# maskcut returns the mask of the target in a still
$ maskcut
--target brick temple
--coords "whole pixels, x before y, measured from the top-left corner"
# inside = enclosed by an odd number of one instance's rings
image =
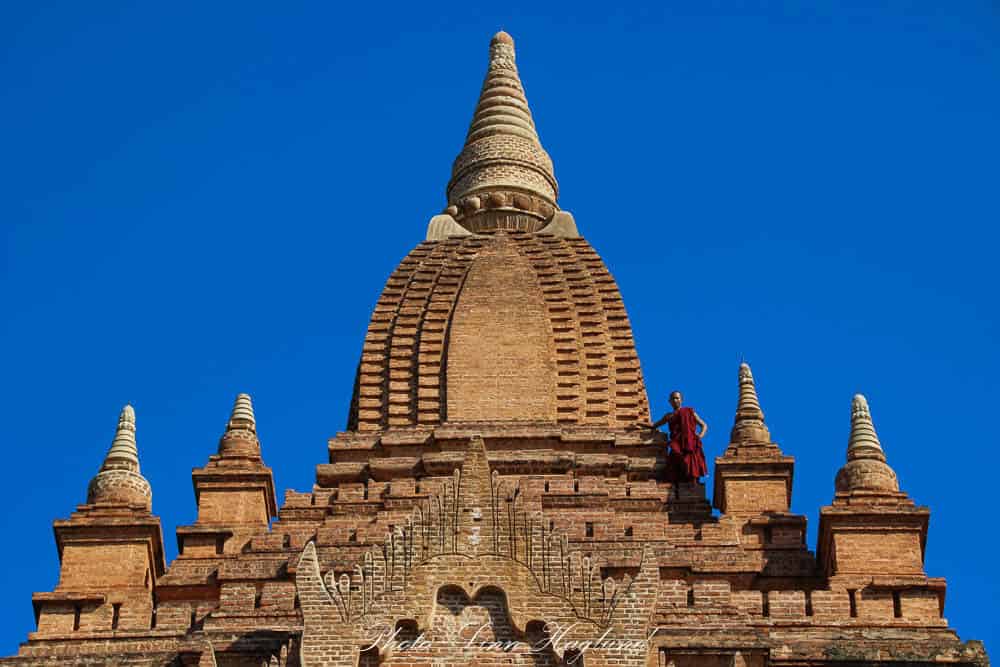
[[[806,548],[806,518],[791,511],[794,458],[771,439],[749,365],[735,367],[731,391],[736,405],[728,448],[715,462],[711,501],[703,483],[668,481],[664,434],[652,431],[646,390],[622,296],[600,256],[580,234],[572,214],[559,208],[553,164],[539,140],[515,63],[513,39],[501,31],[491,41],[488,70],[464,146],[454,163],[444,212],[429,221],[426,237],[388,278],[367,328],[345,431],[330,439],[311,491],[287,491],[279,506],[250,396],[238,395],[218,446],[192,474],[198,520],[177,530],[178,557],[168,566],[149,484],[141,474],[135,412],[126,405],[108,453],[74,513],[53,523],[61,567],[57,588],[32,596],[37,626],[7,665],[427,665],[555,665],[681,667],[739,667],[845,665],[989,665],[981,642],[962,642],[945,618],[946,581],[923,570],[930,510],[911,501],[886,459],[864,396],[844,397],[846,458],[831,487],[831,504],[821,509],[817,552]]]

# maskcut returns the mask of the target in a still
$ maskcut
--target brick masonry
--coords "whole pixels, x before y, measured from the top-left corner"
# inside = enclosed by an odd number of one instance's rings
[[[989,664],[979,642],[962,643],[944,618],[945,582],[923,573],[928,511],[893,489],[841,489],[821,515],[819,554],[807,550],[805,518],[789,511],[794,460],[772,442],[760,411],[737,409],[731,444],[715,464],[714,515],[702,484],[664,482],[663,436],[632,427],[649,416],[624,307],[609,274],[585,240],[500,232],[418,246],[389,281],[372,320],[359,371],[358,392],[350,429],[331,439],[312,492],[288,491],[279,510],[254,431],[229,428],[206,466],[193,471],[199,520],[177,530],[181,554],[167,569],[157,520],[142,503],[96,502],[55,525],[63,569],[56,591],[34,596],[39,628],[6,664],[429,665],[489,664],[686,665],[769,665],[915,663]]]
[[[884,457],[864,397],[855,397],[848,460],[838,477],[831,505],[821,510],[817,553],[805,546],[806,519],[790,510],[794,460],[771,440],[749,368],[740,367],[737,408],[728,449],[716,461],[711,504],[701,482],[667,483],[664,437],[638,426],[649,421],[648,401],[631,330],[619,289],[599,256],[585,240],[539,233],[555,210],[556,185],[548,155],[541,149],[514,64],[513,39],[501,32],[492,41],[490,71],[449,191],[450,212],[470,234],[421,243],[388,279],[367,329],[346,430],[330,439],[311,491],[287,490],[280,508],[258,439],[250,398],[240,394],[216,453],[192,473],[198,519],[177,529],[178,557],[168,566],[148,484],[139,471],[133,410],[123,409],[117,436],[83,506],[54,525],[62,569],[56,590],[33,595],[37,628],[6,665],[399,665],[579,665],[672,667],[738,667],[847,665],[989,665],[981,642],[961,642],[944,617],[946,582],[923,571],[929,511],[907,497]]]

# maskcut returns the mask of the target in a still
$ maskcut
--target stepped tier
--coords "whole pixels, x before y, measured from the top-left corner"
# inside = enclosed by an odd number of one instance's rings
[[[567,212],[559,209],[553,165],[540,143],[515,64],[513,38],[500,32],[491,40],[489,69],[465,144],[454,165],[445,212],[430,221],[427,239],[407,256],[386,283],[367,330],[346,429],[330,440],[310,491],[288,491],[280,508],[250,395],[238,394],[215,453],[192,473],[197,519],[176,529],[179,556],[166,568],[159,520],[151,513],[152,487],[140,473],[134,409],[125,406],[111,447],[76,513],[54,524],[60,559],[59,584],[33,597],[38,626],[8,665],[388,666],[417,667],[584,665],[598,667],[853,667],[857,665],[989,665],[981,642],[961,642],[944,617],[945,582],[924,572],[929,510],[912,502],[887,461],[865,396],[854,397],[845,465],[836,476],[833,504],[821,510],[817,553],[808,550],[806,517],[791,512],[794,459],[772,439],[749,364],[739,367],[737,403],[729,442],[714,466],[714,513],[701,480],[672,482],[664,435],[648,428],[649,405],[630,324],[615,281]]]

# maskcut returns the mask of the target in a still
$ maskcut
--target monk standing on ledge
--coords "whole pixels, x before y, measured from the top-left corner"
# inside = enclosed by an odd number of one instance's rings
[[[668,458],[672,481],[698,481],[700,477],[707,475],[707,467],[703,451],[702,440],[707,433],[707,425],[691,407],[682,407],[682,393],[674,390],[668,399],[674,411],[664,415],[661,419],[649,427],[655,429],[666,423],[669,427],[669,450]],[[698,425],[701,429],[699,434],[696,429]]]

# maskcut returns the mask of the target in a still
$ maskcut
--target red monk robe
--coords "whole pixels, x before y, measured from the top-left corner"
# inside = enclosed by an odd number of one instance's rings
[[[669,459],[674,476],[680,481],[696,481],[701,477],[707,475],[707,466],[703,451],[701,439],[696,431],[697,422],[694,410],[688,407],[680,407],[667,417],[670,436],[669,449],[670,447]]]

